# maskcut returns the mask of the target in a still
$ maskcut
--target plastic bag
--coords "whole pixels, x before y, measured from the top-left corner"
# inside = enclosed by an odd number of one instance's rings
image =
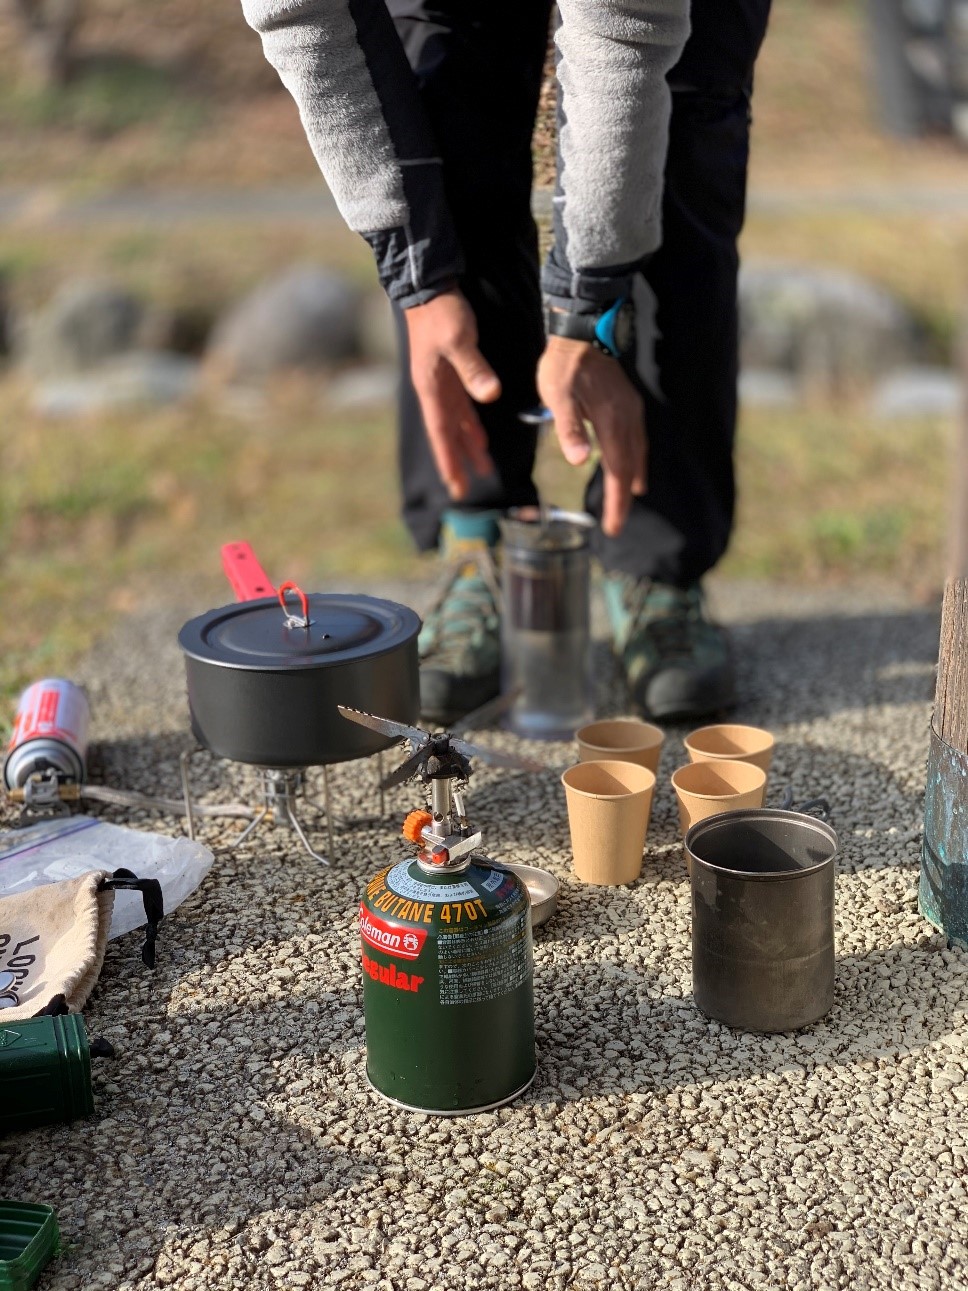
[[[161,882],[166,916],[199,886],[214,862],[211,850],[199,843],[183,837],[174,838],[111,824],[90,817],[74,816],[40,822],[27,828],[0,832],[0,896],[98,871],[130,870],[141,878],[156,878]],[[144,904],[138,892],[117,891],[109,935],[111,940],[146,924]]]

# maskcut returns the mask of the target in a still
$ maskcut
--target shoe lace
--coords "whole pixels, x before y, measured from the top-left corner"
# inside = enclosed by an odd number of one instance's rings
[[[442,664],[457,657],[483,630],[497,630],[501,593],[496,568],[490,548],[476,545],[456,552],[446,567],[443,581],[435,599],[425,616],[425,623],[432,633],[432,652],[436,660]]]
[[[669,660],[690,655],[693,643],[693,629],[697,611],[686,594],[665,612],[656,613],[650,603],[650,597],[656,587],[655,581],[643,579],[633,583],[626,593],[626,603],[630,616],[629,639],[640,634],[647,634],[661,659]]]

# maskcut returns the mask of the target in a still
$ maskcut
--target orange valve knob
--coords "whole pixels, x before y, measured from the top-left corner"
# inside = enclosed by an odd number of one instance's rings
[[[422,830],[432,823],[433,818],[430,812],[420,810],[416,810],[409,813],[403,824],[402,831],[404,838],[413,843],[422,844]]]

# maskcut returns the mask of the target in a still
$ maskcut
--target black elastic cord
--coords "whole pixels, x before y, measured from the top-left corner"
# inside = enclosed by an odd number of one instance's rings
[[[59,1016],[67,1014],[69,1010],[65,995],[61,993],[54,996],[43,1009],[33,1016],[35,1017],[54,1016]]]
[[[814,814],[825,823],[830,823],[831,811],[829,801],[823,797],[817,797],[800,804],[797,809],[800,813],[807,813]]]
[[[794,793],[791,786],[787,784],[779,810],[793,810],[802,814],[814,814],[825,823],[831,824],[831,808],[828,800],[823,797],[812,798],[799,804],[794,808]]]
[[[138,890],[142,895],[147,924],[142,952],[142,959],[146,966],[152,969],[155,965],[155,945],[158,926],[164,917],[164,906],[162,889],[158,879],[139,879],[130,870],[118,869],[108,878],[103,879],[98,887],[98,891],[111,890]]]

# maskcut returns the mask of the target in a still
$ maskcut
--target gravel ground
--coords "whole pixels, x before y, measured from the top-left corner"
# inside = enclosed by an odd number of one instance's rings
[[[937,612],[876,592],[791,594],[775,588],[719,586],[716,605],[736,630],[745,691],[740,719],[772,727],[779,741],[770,788],[774,804],[788,783],[799,799],[826,793],[844,849],[837,881],[837,996],[829,1018],[800,1034],[764,1037],[734,1033],[699,1016],[690,997],[689,893],[668,774],[683,760],[680,729],[666,741],[642,878],[629,889],[582,888],[571,878],[564,799],[555,772],[530,777],[481,768],[470,801],[495,856],[547,866],[563,881],[558,916],[535,936],[538,1080],[520,1101],[493,1113],[447,1121],[401,1112],[366,1088],[356,904],[362,881],[402,854],[393,820],[417,802],[411,787],[388,794],[388,820],[376,821],[375,780],[354,764],[333,772],[340,810],[337,865],[326,870],[300,852],[290,833],[268,827],[241,851],[231,851],[227,829],[204,829],[218,859],[203,887],[164,924],[156,972],[140,967],[137,933],[113,943],[87,1014],[89,1031],[110,1038],[118,1056],[95,1066],[96,1113],[90,1121],[9,1138],[0,1147],[3,1195],[53,1204],[67,1245],[40,1288],[381,1288],[680,1288],[955,1288],[968,1286],[968,1054],[965,1049],[968,955],[952,949],[917,915],[916,888],[924,769],[937,642]],[[177,627],[197,607],[184,602],[132,617],[82,668],[96,715],[100,772],[108,783],[177,794],[176,753],[188,742]],[[197,757],[198,790],[212,801],[246,793],[251,773]],[[602,707],[620,707],[605,648],[600,653]],[[175,831],[181,823],[106,811],[109,819]],[[572,759],[566,744],[529,747],[560,768]],[[486,731],[480,740],[513,746],[511,736]]]

